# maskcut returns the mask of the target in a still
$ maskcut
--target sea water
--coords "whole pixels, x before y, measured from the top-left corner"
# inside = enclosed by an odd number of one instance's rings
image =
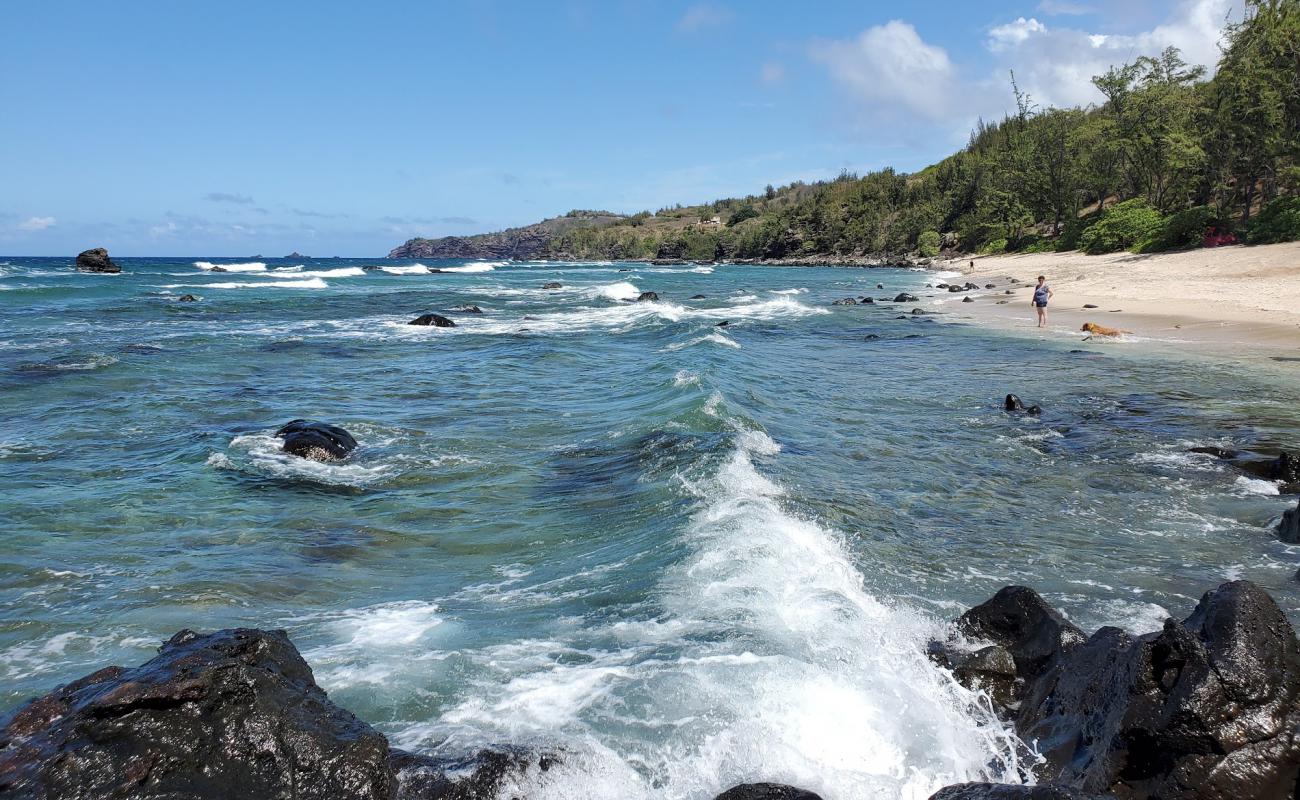
[[[1267,449],[1300,444],[1300,381],[1292,364],[1234,363],[1140,342],[1083,342],[1063,331],[1017,336],[970,324],[927,272],[750,266],[328,260],[122,259],[123,275],[77,274],[68,259],[0,258],[0,516],[0,707],[7,708],[106,664],[139,664],[176,630],[247,626],[286,628],[331,696],[408,749],[457,756],[494,743],[563,751],[561,766],[521,778],[530,798],[705,798],[740,781],[784,781],[829,798],[919,798],[953,781],[1032,781],[1033,757],[992,714],[986,698],[962,688],[923,656],[945,622],[1010,582],[1033,586],[1083,628],[1112,624],[1143,633],[1190,612],[1201,593],[1231,578],[1258,581],[1297,619],[1296,549],[1277,542],[1270,528],[1293,499],[1187,447],[1206,444]],[[323,465],[282,454],[274,430],[299,416],[344,425],[361,444],[348,460]],[[1045,408],[1041,418],[1006,414],[999,406],[1008,391]],[[830,306],[842,296],[889,298],[907,290],[918,303]],[[427,311],[453,317],[455,329],[407,325]]]

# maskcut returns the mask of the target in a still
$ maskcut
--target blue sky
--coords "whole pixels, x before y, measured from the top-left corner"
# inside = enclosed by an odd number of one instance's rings
[[[1213,63],[1224,16],[1238,12],[1239,0],[1025,0],[1018,2],[658,2],[635,0],[408,2],[4,2],[0,13],[0,254],[64,255],[97,245],[122,255],[381,255],[410,236],[465,234],[531,222],[576,207],[628,212],[760,191],[766,185],[880,168],[917,169],[962,146],[976,117],[999,117],[1010,104],[1008,69],[1042,105],[1088,103],[1096,98],[1087,78],[1109,64],[1176,44],[1194,61]]]

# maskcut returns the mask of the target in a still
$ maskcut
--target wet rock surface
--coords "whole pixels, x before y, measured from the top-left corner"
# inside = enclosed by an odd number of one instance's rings
[[[714,800],[822,800],[820,796],[811,792],[786,785],[770,783],[741,784],[728,790],[717,796]]]
[[[357,442],[348,432],[340,427],[317,421],[298,419],[288,423],[277,431],[275,435],[284,439],[283,451],[301,457],[318,461],[330,461],[345,458],[357,447]]]
[[[956,620],[955,630],[970,640],[992,643],[971,655],[947,642],[932,644],[934,660],[951,667],[957,679],[972,688],[986,688],[1002,714],[1046,760],[1036,773],[1044,786],[1070,794],[1009,794],[984,786],[950,787],[934,796],[941,799],[1110,795],[1118,797],[1175,800],[1239,800],[1294,797],[1300,772],[1300,652],[1293,629],[1272,598],[1256,585],[1238,580],[1207,593],[1185,621],[1166,620],[1162,631],[1138,636],[1107,626],[1087,638],[1028,587],[1008,587]],[[1007,689],[1004,659],[993,648],[1005,649],[1015,664],[1015,676]],[[972,660],[984,670],[958,669]]]
[[[1285,511],[1277,528],[1277,534],[1281,541],[1294,544],[1300,543],[1300,500],[1295,508]]]
[[[421,315],[407,324],[414,325],[440,327],[444,328],[456,327],[456,323],[447,317],[433,313]]]
[[[506,781],[528,770],[548,770],[558,758],[511,748],[491,749],[460,759],[436,759],[389,748],[386,737],[331,701],[315,683],[312,672],[283,631],[233,629],[204,634],[183,630],[162,646],[157,657],[136,668],[106,667],[0,717],[0,796],[15,800],[229,800],[473,800],[495,798]]]

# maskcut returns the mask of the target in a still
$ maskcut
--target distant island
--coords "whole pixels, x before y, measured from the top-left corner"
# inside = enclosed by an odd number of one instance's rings
[[[1211,80],[1203,67],[1186,64],[1176,47],[1114,67],[1092,79],[1105,102],[1086,108],[1041,108],[1011,80],[1017,111],[993,125],[980,121],[964,149],[913,175],[886,169],[861,176],[845,172],[834,180],[767,187],[761,194],[630,214],[580,210],[527,226],[474,236],[412,239],[389,252],[390,258],[486,258],[491,259],[816,261],[830,263],[877,260],[892,255],[1039,253],[1081,250],[1089,254],[1130,251],[1148,253],[1245,242],[1256,244],[1300,240],[1300,96],[1295,87],[1294,43],[1300,16],[1269,4],[1254,4],[1245,22],[1229,26],[1222,58]]]

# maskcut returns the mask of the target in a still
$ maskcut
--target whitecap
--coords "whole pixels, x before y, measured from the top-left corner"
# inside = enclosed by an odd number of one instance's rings
[[[266,270],[266,264],[261,262],[255,262],[224,264],[215,264],[211,262],[203,261],[195,261],[194,266],[202,270],[210,271],[217,270],[229,272],[260,272]]]
[[[380,271],[395,275],[424,274],[429,274],[429,269],[425,265],[417,263],[413,265],[395,266],[386,266],[380,267]]]
[[[311,289],[325,289],[330,286],[321,278],[307,278],[299,280],[277,280],[253,282],[221,282],[202,284],[171,284],[160,287],[168,289],[187,288],[229,289],[264,288]]]
[[[508,262],[502,261],[496,262],[477,262],[455,267],[446,267],[440,268],[440,272],[465,273],[475,273],[490,272],[501,266],[505,266]]]
[[[367,273],[361,267],[346,267],[323,270],[304,270],[300,267],[273,270],[265,273],[258,273],[256,277],[290,279],[357,277],[363,276]]]
[[[1245,476],[1238,476],[1235,482],[1235,487],[1237,491],[1243,494],[1271,496],[1276,496],[1280,494],[1280,485],[1276,482],[1267,480],[1250,478]]]
[[[635,300],[641,295],[641,290],[632,283],[624,281],[588,288],[584,293],[591,298],[600,298],[617,301],[630,300]]]

